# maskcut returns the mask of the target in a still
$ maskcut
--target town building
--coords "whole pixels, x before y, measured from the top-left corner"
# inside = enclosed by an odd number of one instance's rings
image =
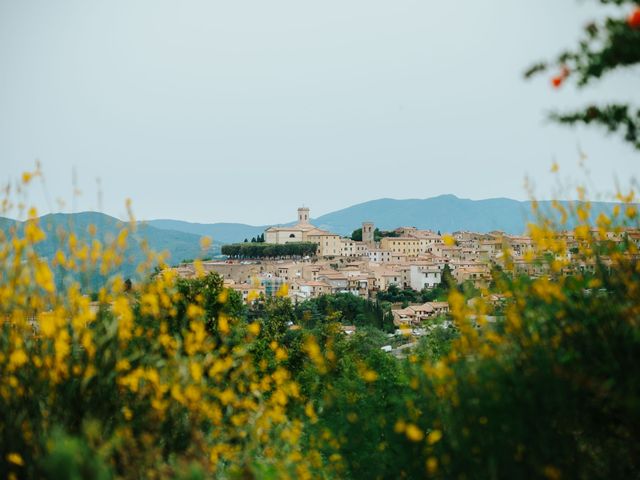
[[[316,227],[310,223],[310,208],[302,207],[298,209],[298,222],[292,226],[274,226],[270,227],[265,230],[265,243],[282,244],[300,242],[307,242],[312,241],[309,237],[311,236],[330,233]]]

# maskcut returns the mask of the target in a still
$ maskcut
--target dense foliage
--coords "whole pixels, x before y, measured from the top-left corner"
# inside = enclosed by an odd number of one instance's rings
[[[580,203],[572,216],[585,220],[574,229],[575,243],[556,233],[564,227],[543,219],[530,229],[536,246],[529,260],[545,267],[546,274],[534,279],[516,273],[508,258],[493,287],[505,297],[504,317],[486,317],[490,307],[485,291],[470,304],[463,290],[448,288],[452,318],[434,321],[423,339],[394,356],[379,348],[388,343],[383,305],[345,295],[323,297],[294,306],[287,297],[269,298],[250,310],[214,275],[206,275],[196,261],[197,278],[180,280],[170,268],[129,286],[118,276],[109,276],[94,305],[74,281],[57,282],[54,273],[115,267],[126,258],[126,234],[110,245],[94,247],[101,255],[87,255],[87,245],[74,238],[50,265],[36,254],[34,247],[45,238],[33,210],[24,230],[11,230],[0,238],[0,474],[17,478],[288,478],[418,478],[635,478],[639,475],[640,379],[634,368],[640,353],[640,271],[636,238],[621,229],[625,224],[637,226],[637,212],[630,195],[611,218],[601,216],[593,229],[587,224],[589,203]],[[569,268],[576,261],[593,266],[587,273]],[[359,326],[352,336],[341,333],[344,323]],[[148,251],[147,270],[159,260]]]
[[[246,259],[271,258],[294,257],[302,257],[315,255],[317,248],[317,244],[309,242],[299,242],[283,244],[273,244],[258,242],[254,243],[248,242],[247,243],[231,244],[222,246],[221,253],[230,257]]]
[[[394,327],[389,309],[379,303],[346,293],[331,295],[324,295],[317,298],[308,300],[296,305],[295,312],[295,322],[307,328],[314,328],[329,318],[344,325],[369,326],[385,331],[393,331]]]
[[[385,237],[398,237],[401,235],[397,232],[393,231],[382,231],[375,227],[374,232],[374,241],[379,241]],[[362,241],[362,229],[361,227],[353,231],[350,238],[355,241]]]

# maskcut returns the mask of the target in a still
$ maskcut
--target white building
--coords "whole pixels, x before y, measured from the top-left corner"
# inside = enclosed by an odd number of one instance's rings
[[[429,264],[427,265],[414,264],[409,267],[410,287],[413,289],[419,291],[425,288],[431,289],[437,286],[441,283],[442,272],[440,268],[436,265]]]
[[[391,262],[392,258],[392,252],[387,250],[377,249],[368,249],[368,257],[370,262],[379,263],[387,263]]]

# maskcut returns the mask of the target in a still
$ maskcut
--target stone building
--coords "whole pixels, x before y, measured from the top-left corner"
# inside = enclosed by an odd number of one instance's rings
[[[310,223],[309,208],[303,207],[298,208],[298,222],[292,226],[274,226],[270,227],[265,230],[265,243],[282,244],[300,242],[307,242],[314,241],[309,237],[316,236],[323,234],[329,234],[331,233],[319,229]]]

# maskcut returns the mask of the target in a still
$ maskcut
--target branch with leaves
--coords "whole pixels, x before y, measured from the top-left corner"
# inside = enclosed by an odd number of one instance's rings
[[[558,72],[551,80],[553,88],[559,88],[570,78],[575,78],[577,86],[581,88],[615,70],[634,66],[640,62],[640,3],[635,0],[599,0],[604,4],[615,4],[626,10],[618,18],[608,17],[602,21],[589,23],[584,29],[584,37],[580,40],[576,49],[563,51],[554,61],[537,63],[529,68],[525,73],[526,78],[554,69]],[[610,132],[620,132],[626,141],[632,144],[636,149],[640,150],[640,110],[627,104],[612,104],[602,106],[590,105],[579,111],[564,113],[555,112],[551,114],[551,119],[560,123],[572,125],[579,124],[594,124],[605,128]],[[633,6],[629,11],[628,6]]]

